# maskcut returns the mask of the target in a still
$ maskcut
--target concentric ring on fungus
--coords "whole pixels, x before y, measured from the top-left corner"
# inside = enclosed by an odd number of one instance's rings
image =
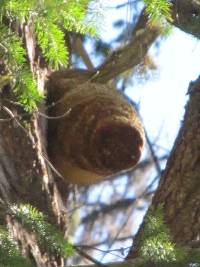
[[[69,114],[66,118],[54,122],[50,127],[54,127],[54,137],[52,140],[54,149],[50,149],[50,153],[51,161],[60,173],[70,182],[80,184],[92,184],[101,181],[104,177],[112,175],[118,172],[132,168],[136,165],[140,158],[144,144],[144,132],[142,126],[134,108],[129,103],[119,92],[106,85],[91,83],[88,82],[78,86],[64,95],[59,104],[52,108],[51,115],[55,116],[64,113],[67,109],[71,110]]]

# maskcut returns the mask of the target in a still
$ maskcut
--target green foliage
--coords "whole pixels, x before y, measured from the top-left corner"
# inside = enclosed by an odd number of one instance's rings
[[[11,18],[20,22],[22,22],[29,18],[30,16],[30,11],[35,9],[36,5],[36,1],[32,0],[19,0],[21,1],[15,0],[8,0],[10,1],[5,1],[5,8],[6,16],[9,18]]]
[[[151,22],[157,22],[162,21],[165,17],[168,21],[172,21],[171,10],[171,3],[167,0],[144,0],[145,5],[146,7],[146,11],[148,15]]]
[[[95,35],[95,22],[88,23],[86,18],[89,2],[90,4],[91,0],[78,0],[74,1],[70,0],[68,1],[62,0],[52,1],[54,0],[38,1],[34,0],[30,1],[25,0],[21,1],[14,0],[10,0],[5,2],[5,8],[7,17],[16,20],[20,22],[29,21],[35,25],[35,29],[38,43],[42,51],[44,57],[51,68],[57,69],[61,66],[66,66],[68,63],[68,50],[65,44],[64,34],[64,30],[76,32],[82,34],[86,34]]]
[[[179,247],[175,244],[173,242],[171,237],[170,232],[167,226],[164,222],[163,208],[161,204],[155,211],[153,207],[145,218],[144,235],[139,245],[139,252],[140,256],[144,262],[152,262],[160,264],[166,266],[172,266],[169,264],[173,264],[173,266],[200,266],[200,254],[199,243],[197,248],[184,247]]]
[[[147,216],[145,220],[144,237],[140,245],[140,255],[145,261],[149,261],[159,263],[165,262],[166,263],[177,262],[184,261],[186,257],[185,251],[182,249],[176,247],[172,241],[170,233],[167,227],[164,222],[162,205],[155,210],[151,210]]]
[[[16,245],[12,239],[10,237],[7,230],[1,229],[0,230],[0,266],[7,267],[30,267],[32,266],[30,262],[28,260],[21,256],[20,252],[16,246]]]
[[[47,62],[51,67],[55,69],[59,69],[59,66],[67,66],[68,60],[68,51],[65,46],[64,35],[64,33],[60,30],[58,26],[50,21],[42,19],[36,22],[36,31],[38,43]]]
[[[65,35],[66,31],[71,31],[82,34],[96,35],[96,28],[94,20],[89,22],[86,17],[91,0],[54,0],[39,1],[35,0],[6,0],[8,1],[1,0],[0,11],[0,56],[6,64],[9,73],[13,78],[14,91],[18,98],[18,102],[23,105],[24,109],[29,112],[32,112],[36,107],[38,102],[42,101],[42,95],[38,92],[37,83],[32,76],[30,68],[27,61],[27,55],[24,44],[19,36],[18,26],[23,23],[32,24],[37,43],[40,48],[43,57],[50,68],[57,70],[61,67],[66,67],[68,63],[68,49],[65,40]],[[9,21],[11,22],[8,28],[8,23],[4,24],[4,21]],[[11,26],[13,22],[14,27]]]
[[[9,30],[5,25],[0,28],[0,56],[2,60],[6,63],[8,71],[12,76],[14,85],[14,91],[18,98],[18,102],[23,105],[24,109],[29,112],[32,112],[36,107],[37,103],[42,100],[42,95],[38,91],[37,87],[36,82],[32,76],[32,74],[26,62],[26,52],[22,45],[22,42],[20,38]]]
[[[96,29],[95,20],[87,21],[85,14],[85,10],[91,1],[87,0],[82,0],[72,1],[72,0],[67,2],[67,9],[63,9],[61,12],[63,27],[68,31],[74,31],[81,34],[88,34],[92,36],[96,36]]]
[[[1,88],[2,88],[6,85],[10,83],[12,81],[12,77],[8,75],[1,75],[0,78],[0,90],[1,92]]]
[[[162,35],[164,36],[168,36],[171,31],[171,26],[168,22],[172,22],[171,5],[171,3],[167,0],[143,0],[145,4],[145,8],[147,15],[148,13],[149,20],[149,24],[152,25],[159,25],[162,29]]]
[[[32,75],[32,74],[28,68],[24,68],[20,71],[19,71],[17,76],[16,77],[16,81],[14,89],[14,91],[18,97],[18,102],[23,106],[25,111],[30,112],[32,112],[36,107],[38,102],[40,102],[43,98],[42,96],[38,91],[36,82]]]
[[[43,6],[40,5],[40,12],[37,13],[37,17],[34,17],[36,28],[36,32],[38,43],[41,49],[44,56],[51,68],[57,69],[61,66],[67,66],[68,62],[68,52],[67,48],[65,44],[65,31],[71,31],[82,34],[96,35],[94,23],[88,24],[86,20],[86,15],[88,6],[90,1],[88,0],[80,0],[72,1],[68,1],[47,1],[43,2]]]
[[[35,234],[39,244],[42,247],[48,252],[63,256],[72,256],[74,252],[73,246],[65,240],[64,241],[63,235],[59,232],[50,224],[46,222],[46,219],[44,215],[36,209],[27,203],[26,205],[12,206],[11,208],[15,218],[16,219],[29,231],[33,232]]]

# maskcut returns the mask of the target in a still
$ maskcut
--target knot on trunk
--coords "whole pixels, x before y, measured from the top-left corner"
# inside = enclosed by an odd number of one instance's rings
[[[56,169],[70,182],[80,184],[91,184],[102,180],[102,178],[116,173],[120,171],[129,169],[134,167],[140,158],[144,143],[144,132],[135,110],[126,100],[123,95],[107,85],[85,82],[79,86],[75,80],[69,82],[66,92],[58,101],[50,111],[50,116],[58,116],[57,120],[49,120],[49,156]],[[51,91],[56,93],[56,87]],[[61,115],[68,114],[65,116]]]

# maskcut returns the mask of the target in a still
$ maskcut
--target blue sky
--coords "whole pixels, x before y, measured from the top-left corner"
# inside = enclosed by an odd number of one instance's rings
[[[175,28],[174,29],[170,36],[161,42],[159,53],[158,53],[154,46],[149,51],[158,67],[156,74],[151,80],[148,80],[144,83],[135,83],[127,88],[127,94],[137,103],[139,103],[141,115],[143,119],[144,125],[152,142],[156,139],[158,145],[168,151],[170,151],[176,137],[184,115],[185,107],[188,97],[187,92],[189,83],[200,75],[200,42],[193,37]],[[112,22],[120,18],[126,20],[128,13],[126,9],[117,10],[107,8],[105,14],[105,19],[102,23],[101,37],[104,41],[108,41],[114,39],[118,33],[118,30],[112,27]],[[135,232],[141,222],[144,211],[136,211],[134,215],[135,217],[133,230]],[[117,0],[113,1],[105,0],[101,0],[105,6],[116,6],[117,4],[124,3],[126,0]],[[107,195],[109,198],[111,188],[107,187],[105,190],[104,199]],[[107,254],[107,258],[103,258],[105,262],[113,259],[112,254]],[[94,191],[93,197],[98,195],[98,191]],[[89,43],[87,47],[89,52],[91,48]],[[130,239],[126,246],[131,245]],[[94,255],[98,258],[98,253]]]
[[[195,80],[200,74],[200,68],[199,64],[200,56],[200,42],[193,37],[179,30],[174,28],[173,33],[168,38],[162,42],[158,55],[154,55],[154,59],[158,67],[158,73],[152,80],[148,80],[145,84],[138,84],[133,87],[128,89],[128,94],[138,102],[140,103],[140,109],[144,124],[148,131],[149,135],[154,139],[160,131],[163,140],[163,144],[168,150],[173,143],[183,117],[185,108],[184,108],[188,98],[187,91],[190,81]],[[152,48],[150,52],[153,53],[154,49]]]
[[[175,137],[176,138],[179,127],[184,114],[184,107],[188,98],[186,94],[190,81],[195,80],[200,74],[199,59],[200,61],[200,44],[199,40],[183,32],[176,28],[174,28],[170,36],[166,39],[162,41],[160,48],[159,53],[155,53],[154,46],[150,50],[150,55],[151,53],[158,67],[157,73],[153,78],[153,79],[141,84],[135,84],[127,89],[127,93],[131,98],[140,103],[140,109],[144,124],[152,140],[156,138],[160,135],[159,141],[161,146],[162,146],[168,150],[172,147]],[[104,10],[104,20],[101,24],[101,37],[103,40],[108,42],[116,37],[119,29],[113,28],[112,23],[117,19],[123,18],[126,21],[132,18],[132,12],[130,8],[117,9],[111,8],[124,3],[124,0],[114,0],[116,1],[101,0]]]

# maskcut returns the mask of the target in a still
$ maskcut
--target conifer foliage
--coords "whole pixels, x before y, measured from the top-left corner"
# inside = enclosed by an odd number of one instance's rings
[[[73,246],[65,240],[60,232],[56,230],[56,228],[47,222],[45,216],[35,208],[28,204],[23,204],[19,205],[14,205],[10,207],[10,213],[13,219],[17,220],[27,230],[35,235],[39,245],[45,250],[48,250],[48,253],[53,253],[60,256],[67,257],[72,256],[74,251]],[[7,230],[2,228],[0,231],[0,266],[9,267],[17,266],[24,267],[33,267],[29,260],[22,257],[20,252],[16,244],[12,238]]]
[[[88,0],[46,0],[42,1],[32,0],[1,0],[0,7],[0,62],[4,67],[4,74],[0,76],[0,91],[5,84],[10,83],[18,102],[27,112],[31,112],[35,110],[44,97],[38,90],[37,79],[32,72],[30,63],[28,59],[27,49],[21,29],[22,25],[32,24],[37,47],[46,67],[51,70],[56,70],[67,67],[69,62],[69,50],[66,44],[66,33],[71,32],[96,36],[96,31],[95,20],[87,19],[88,9],[92,1]],[[189,255],[183,250],[176,247],[171,239],[170,233],[164,222],[164,217],[161,208],[148,216],[144,236],[145,236],[140,245],[140,255],[145,262],[150,261],[158,263],[167,262],[171,263],[178,262],[191,263],[192,261]],[[10,212],[13,219],[17,221],[28,231],[34,234],[40,247],[50,253],[64,257],[68,257],[74,254],[74,247],[64,239],[59,231],[49,223],[47,218],[40,212],[29,204],[26,205],[14,205],[10,207]],[[6,229],[0,229],[0,266],[9,267],[13,266],[32,267],[31,263],[22,257],[19,250]],[[171,22],[171,5],[169,1],[165,0],[143,0],[150,23],[162,23]],[[195,264],[200,262],[199,256],[195,255]]]
[[[14,267],[12,266],[19,267],[33,267],[33,266],[29,261],[29,260],[21,256],[21,253],[17,247],[14,241],[9,235],[8,231],[5,229],[1,229],[0,232],[0,266],[7,267]]]
[[[60,67],[66,67],[68,63],[68,50],[65,44],[65,31],[71,31],[83,34],[95,35],[95,30],[93,23],[86,20],[86,14],[90,0],[79,0],[75,1],[71,0],[67,1],[54,1],[50,0],[46,1],[26,0],[19,1],[15,0],[6,0],[1,2],[0,9],[0,56],[3,62],[6,63],[6,69],[11,81],[12,81],[14,90],[20,104],[23,105],[24,109],[29,112],[33,111],[36,107],[37,103],[42,100],[42,96],[37,89],[37,83],[31,72],[29,64],[27,60],[27,54],[25,46],[22,42],[23,37],[20,31],[20,25],[31,23],[34,27],[35,35],[37,44],[49,68],[57,70]]]
[[[146,12],[148,14],[150,22],[155,23],[155,22],[160,23],[161,23],[164,21],[169,20],[167,21],[172,21],[171,12],[171,4],[169,1],[163,0],[144,0]]]

